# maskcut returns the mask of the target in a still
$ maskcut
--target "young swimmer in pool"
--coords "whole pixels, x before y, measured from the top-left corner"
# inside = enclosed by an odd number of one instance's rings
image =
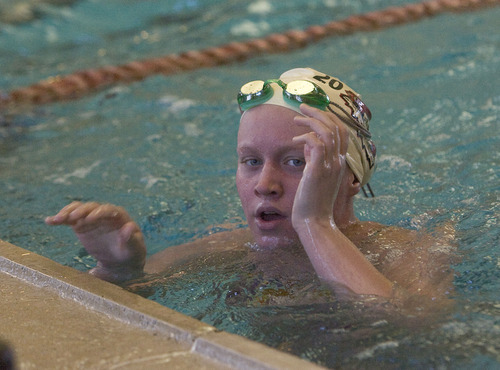
[[[353,209],[354,198],[368,182],[375,168],[375,147],[370,138],[369,126],[370,112],[356,92],[337,79],[309,68],[296,68],[283,73],[278,80],[254,81],[243,86],[237,98],[242,112],[237,143],[238,165],[236,177],[237,188],[249,228],[214,234],[183,245],[168,248],[146,259],[146,248],[141,230],[123,208],[109,204],[73,202],[45,221],[50,225],[70,225],[89,254],[97,258],[97,266],[89,272],[104,280],[119,283],[148,274],[155,274],[209,254],[252,248],[254,258],[268,274],[284,277],[303,271],[312,272],[335,291],[392,298],[401,290],[406,294],[426,296],[432,299],[444,297],[450,288],[452,276],[449,269],[448,254],[444,252],[443,241],[414,231],[358,220]],[[450,232],[446,238],[453,239]]]

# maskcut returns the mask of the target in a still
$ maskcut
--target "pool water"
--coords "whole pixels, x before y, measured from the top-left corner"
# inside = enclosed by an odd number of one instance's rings
[[[237,333],[331,367],[358,368],[497,368],[500,362],[500,264],[498,219],[499,215],[499,128],[500,92],[497,81],[500,57],[499,7],[469,13],[449,14],[385,30],[327,39],[303,49],[284,54],[265,55],[240,63],[170,76],[156,76],[128,85],[120,84],[72,101],[0,111],[0,238],[82,271],[95,263],[79,245],[69,228],[49,228],[42,220],[72,200],[93,200],[123,205],[139,223],[145,235],[150,254],[217,230],[219,224],[244,222],[234,183],[236,165],[235,144],[239,114],[234,96],[242,83],[253,79],[272,78],[292,67],[307,66],[335,75],[360,92],[373,113],[371,127],[378,150],[378,167],[371,184],[377,196],[373,199],[357,198],[356,210],[361,219],[429,231],[446,222],[454,222],[461,259],[455,266],[456,303],[452,311],[432,320],[417,320],[397,311],[371,309],[362,304],[342,303],[330,297],[323,303],[296,305],[238,305],[229,293],[238,278],[233,271],[252,267],[237,259],[220,272],[207,265],[191,267],[185,280],[168,277],[140,293],[229,332]],[[90,68],[203,48],[346,18],[354,14],[410,3],[406,1],[352,1],[342,0],[269,2],[263,1],[162,1],[132,2],[121,0],[101,2],[88,0],[61,2],[0,2],[0,88],[5,92],[53,76]],[[5,17],[17,3],[31,10],[26,17]],[[279,292],[278,281],[268,285]]]

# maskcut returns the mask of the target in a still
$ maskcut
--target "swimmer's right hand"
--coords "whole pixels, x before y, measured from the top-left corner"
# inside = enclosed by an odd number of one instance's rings
[[[60,210],[56,215],[47,217],[45,221],[48,225],[67,225],[72,227],[76,235],[85,248],[97,261],[97,266],[88,272],[104,280],[117,283],[142,276],[146,255],[146,248],[141,230],[128,214],[124,208],[109,204],[102,204],[94,202],[85,203],[73,202]]]

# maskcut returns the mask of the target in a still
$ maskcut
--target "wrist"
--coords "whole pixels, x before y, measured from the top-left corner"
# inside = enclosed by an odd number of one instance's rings
[[[297,220],[292,218],[292,223],[295,230],[299,236],[304,232],[311,233],[315,231],[323,231],[331,229],[332,230],[338,230],[338,229],[334,221],[333,217],[311,217],[307,218],[302,218]]]
[[[101,279],[113,283],[120,283],[141,277],[144,275],[144,263],[140,263],[128,265],[127,266],[119,265],[113,266],[105,265],[99,261],[96,266],[88,272],[88,273]]]

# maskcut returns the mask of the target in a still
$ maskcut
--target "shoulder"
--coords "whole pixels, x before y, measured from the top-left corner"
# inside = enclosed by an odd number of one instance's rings
[[[158,273],[168,268],[207,254],[241,250],[246,249],[245,244],[251,241],[251,234],[247,228],[229,228],[225,227],[225,230],[218,232],[196,239],[184,244],[169,247],[151,256],[146,263],[145,270],[148,273]]]
[[[383,237],[389,236],[392,238],[409,238],[411,235],[411,231],[399,227],[389,226],[375,222],[369,221],[359,221],[349,225],[341,230],[344,234],[347,237],[356,245],[365,243],[368,241],[373,241]]]
[[[452,254],[455,249],[455,235],[453,225],[444,225],[438,228],[431,230],[421,230],[407,229],[402,227],[385,225],[378,223],[369,221],[367,222],[359,222],[350,225],[342,232],[364,253],[367,251],[375,252],[384,255],[390,254],[394,257],[396,253],[403,253],[421,257],[428,255],[430,256],[438,254]]]
[[[346,231],[346,235],[359,249],[371,263],[389,279],[397,282],[411,292],[433,292],[450,290],[452,274],[450,268],[451,263],[456,259],[456,249],[454,243],[454,229],[448,225],[440,229],[428,230],[412,230],[394,226],[388,226],[373,222],[362,222],[351,226]]]

